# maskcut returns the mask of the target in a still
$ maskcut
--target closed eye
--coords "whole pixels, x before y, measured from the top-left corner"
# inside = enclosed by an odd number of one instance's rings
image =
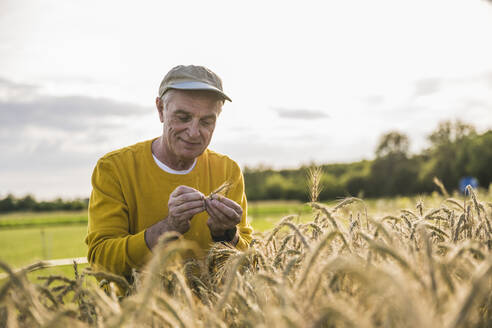
[[[209,126],[213,124],[214,122],[215,124],[215,120],[211,119],[205,119],[207,120],[202,120],[200,121],[203,126]]]
[[[177,118],[182,122],[189,122],[191,119],[191,115],[178,115]]]

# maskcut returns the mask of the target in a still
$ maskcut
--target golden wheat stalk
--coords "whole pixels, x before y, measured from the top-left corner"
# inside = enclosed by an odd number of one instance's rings
[[[444,197],[449,198],[449,194],[446,189],[444,185],[441,180],[436,177],[433,178],[433,183],[439,188],[441,192]]]
[[[228,181],[226,181],[223,183],[217,188],[209,194],[206,198],[211,199],[216,195],[220,194],[226,196],[228,192],[232,186],[232,182]]]
[[[307,172],[308,180],[308,185],[310,196],[311,202],[317,202],[320,194],[323,189],[323,187],[321,184],[322,179],[323,175],[323,170],[321,166],[315,166],[308,169],[308,174]]]

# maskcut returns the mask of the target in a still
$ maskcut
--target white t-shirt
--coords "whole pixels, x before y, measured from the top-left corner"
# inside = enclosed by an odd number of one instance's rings
[[[192,165],[189,169],[180,171],[172,169],[157,159],[157,158],[153,153],[152,155],[154,159],[154,160],[159,167],[166,172],[173,174],[184,175],[189,173],[192,171],[196,164],[197,160],[196,157]]]

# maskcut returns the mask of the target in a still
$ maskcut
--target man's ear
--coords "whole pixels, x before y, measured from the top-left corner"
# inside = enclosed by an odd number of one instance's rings
[[[164,105],[163,101],[160,97],[156,97],[156,104],[157,110],[159,114],[160,122],[163,123],[164,121],[163,110],[164,112]]]

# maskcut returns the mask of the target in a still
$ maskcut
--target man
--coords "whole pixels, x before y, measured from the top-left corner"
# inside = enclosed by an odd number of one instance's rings
[[[165,76],[160,86],[156,104],[163,131],[160,137],[108,153],[99,160],[93,172],[92,181],[93,188],[89,204],[89,221],[87,238],[89,263],[99,268],[128,277],[132,268],[141,268],[150,257],[152,248],[156,245],[158,238],[166,232],[173,231],[183,235],[185,239],[195,241],[202,250],[207,251],[214,242],[227,242],[241,249],[247,248],[251,240],[252,230],[246,219],[247,205],[242,174],[238,165],[228,157],[207,149],[212,137],[216,123],[225,100],[232,101],[223,91],[221,79],[210,70],[199,66],[176,66]],[[226,182],[231,186],[225,196],[205,197]]]

